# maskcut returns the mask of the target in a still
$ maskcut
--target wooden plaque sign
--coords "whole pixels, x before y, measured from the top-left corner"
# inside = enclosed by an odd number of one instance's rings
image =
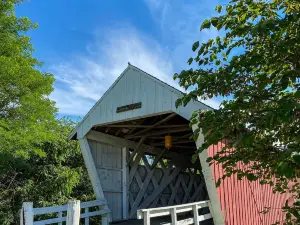
[[[140,108],[142,107],[142,103],[140,102],[138,103],[136,103],[123,106],[117,108],[116,113],[124,112],[127,111]]]

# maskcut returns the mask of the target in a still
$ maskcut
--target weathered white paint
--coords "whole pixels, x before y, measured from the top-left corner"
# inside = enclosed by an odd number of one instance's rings
[[[98,176],[96,168],[94,162],[89,145],[87,140],[85,136],[84,138],[80,139],[79,140],[81,150],[84,160],[86,166],[90,177],[93,188],[95,194],[97,199],[105,199],[101,184]]]
[[[33,225],[34,217],[33,207],[33,203],[31,202],[27,202],[23,203],[23,205],[22,210],[24,215],[23,220],[24,218],[25,225]]]
[[[171,217],[171,222],[172,220],[171,224],[173,225],[177,225],[177,216],[176,207],[174,207],[170,209]]]
[[[199,224],[199,222],[212,218],[211,214],[209,213],[203,215],[199,215],[197,209],[200,208],[208,207],[210,202],[211,201],[200,201],[202,202],[197,202],[193,203],[177,205],[165,207],[154,208],[146,209],[142,209],[137,211],[137,218],[139,219],[143,219],[144,217],[144,225],[150,225],[150,218],[165,216],[170,215],[171,217],[171,223],[167,223],[165,224],[172,225],[176,225]],[[192,211],[194,215],[193,214],[193,218],[189,218],[182,220],[177,221],[177,214],[183,212],[189,212],[187,211]]]
[[[93,131],[89,131],[87,135],[86,136],[88,139],[98,141],[96,142],[104,143],[115,146],[116,147],[122,148],[126,146],[132,149],[135,149],[138,144],[136,142],[117,137],[99,132]],[[191,161],[191,157],[181,154],[170,151],[166,151],[164,155],[166,157],[172,159],[172,160],[175,165],[179,164],[179,165],[184,161]],[[143,147],[144,152],[155,155],[160,154],[163,150],[164,149],[158,148],[144,144],[141,145],[142,149]],[[197,165],[191,163],[192,164],[188,166],[192,168],[193,168]]]
[[[68,138],[72,138],[77,132],[77,139],[80,139],[85,136],[90,129],[95,125],[112,123],[118,121],[124,121],[170,112],[174,112],[189,120],[194,111],[200,109],[212,109],[201,102],[195,101],[190,102],[187,106],[176,108],[175,105],[175,101],[183,95],[183,93],[143,71],[133,66],[129,65],[114,83],[88,113],[78,125],[71,133]],[[116,113],[117,106],[118,107],[139,102],[143,103],[141,109],[136,109],[120,113]]]
[[[220,203],[218,196],[216,187],[212,172],[212,170],[207,161],[208,155],[207,150],[203,150],[199,155],[200,162],[202,167],[202,173],[204,177],[207,190],[210,201],[210,211],[212,215],[214,222],[215,225],[224,225],[224,219]],[[196,143],[197,148],[200,148],[204,142],[204,138],[203,135],[199,135],[197,140]],[[197,125],[193,125],[193,131],[197,130]]]
[[[33,208],[33,204],[30,202],[24,202],[20,211],[20,225],[36,225],[57,224],[61,224],[67,221],[67,217],[62,215],[62,213],[68,210],[71,206],[67,205],[47,207],[37,208]],[[106,206],[106,201],[100,200],[96,200],[92,201],[86,202],[77,201],[76,206],[77,207],[78,202],[80,203],[80,208],[85,208],[85,213],[80,214],[80,217],[85,219],[85,224],[87,224],[89,220],[89,217],[97,216],[101,215],[104,219],[104,220],[108,221],[107,218],[110,212],[110,211]],[[57,213],[57,218],[53,218],[44,220],[34,221],[34,216],[39,215],[48,214],[52,213]],[[88,208],[97,206],[102,209],[97,211],[89,212]],[[73,222],[75,215],[70,215],[70,218]],[[69,209],[73,212],[68,213],[78,213],[76,211]],[[24,220],[25,217],[25,222]],[[80,213],[80,209],[79,212]]]
[[[68,202],[67,217],[66,225],[79,225],[80,219],[80,201],[78,200],[73,200]]]
[[[61,220],[63,216],[62,217],[62,212],[58,212],[58,219],[60,219]],[[63,225],[63,222],[59,222],[58,225]]]
[[[123,148],[122,149],[122,200],[123,210],[122,208],[123,214],[123,219],[125,219],[127,218],[128,210],[128,203],[127,205],[128,199],[128,189],[127,185],[128,179],[128,174],[127,159],[127,155],[128,149],[129,148],[125,147]]]
[[[112,211],[112,220],[115,221],[123,219],[123,167],[122,160],[123,162],[122,148],[113,146],[112,145],[91,140],[88,140],[92,155],[96,168],[97,172],[97,176],[101,184],[103,192],[108,204],[109,209]]]

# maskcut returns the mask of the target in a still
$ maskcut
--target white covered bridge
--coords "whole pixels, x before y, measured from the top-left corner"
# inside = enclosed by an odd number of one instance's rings
[[[210,167],[206,164],[207,152],[202,153],[195,163],[191,163],[191,157],[204,138],[200,135],[196,143],[192,140],[192,130],[189,126],[189,119],[194,111],[200,109],[212,109],[203,103],[196,101],[190,103],[185,107],[175,108],[175,101],[182,96],[181,92],[141,70],[129,64],[125,70],[71,133],[69,139],[79,140],[81,149],[97,199],[107,202],[104,208],[111,210],[110,221],[128,224],[139,223],[128,219],[144,218],[144,225],[156,220],[158,216],[165,216],[166,222],[172,224],[200,224],[223,224],[223,218],[217,194]]]

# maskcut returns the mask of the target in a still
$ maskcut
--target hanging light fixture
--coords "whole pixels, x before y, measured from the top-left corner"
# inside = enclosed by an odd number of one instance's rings
[[[165,147],[166,149],[170,149],[172,146],[172,136],[168,135],[166,135],[165,138]]]

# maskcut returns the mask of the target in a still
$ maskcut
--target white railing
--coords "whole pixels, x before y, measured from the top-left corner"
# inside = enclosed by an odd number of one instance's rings
[[[150,225],[150,218],[170,215],[171,217],[171,223],[164,223],[164,225],[176,225],[199,224],[199,222],[212,218],[211,214],[210,213],[202,215],[199,215],[198,210],[198,209],[208,207],[210,208],[210,201],[200,201],[202,202],[197,202],[185,204],[171,206],[156,208],[145,209],[141,209],[137,211],[137,218],[140,219],[144,219],[144,225]],[[181,220],[177,220],[177,215],[178,213],[189,212],[189,211],[193,211],[193,218],[189,218]]]
[[[77,200],[69,201],[67,205],[49,207],[37,208],[33,208],[33,202],[24,202],[21,209],[20,214],[20,225],[38,225],[55,224],[62,225],[64,221],[68,225],[79,225],[80,219],[84,218],[85,225],[89,225],[89,218],[95,216],[102,215],[102,225],[108,225],[108,218],[110,211],[106,206],[106,200],[97,200],[86,202],[81,202]],[[53,213],[57,214],[57,217],[49,219],[34,221],[34,217],[38,215],[49,214]],[[101,207],[99,210],[90,212],[89,208],[96,206]],[[85,208],[84,209],[84,213],[81,213],[81,209]]]

